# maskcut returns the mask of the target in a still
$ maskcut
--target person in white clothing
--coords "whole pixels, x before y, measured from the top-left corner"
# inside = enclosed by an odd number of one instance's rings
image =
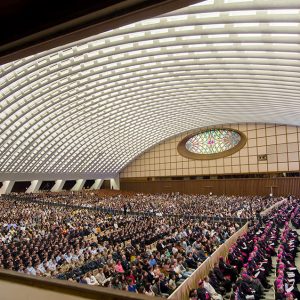
[[[88,285],[99,285],[98,281],[97,280],[94,275],[91,274],[91,272],[88,272],[85,279],[86,279]]]
[[[217,300],[223,300],[222,295],[218,294],[213,287],[209,282],[208,276],[203,279],[204,287],[212,298],[212,299]]]

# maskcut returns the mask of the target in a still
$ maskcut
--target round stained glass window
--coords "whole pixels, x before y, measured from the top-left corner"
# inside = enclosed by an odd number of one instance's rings
[[[178,152],[182,155],[189,158],[200,159],[213,159],[221,157],[230,155],[240,150],[245,144],[247,139],[244,134],[236,130],[230,129],[209,129],[196,134],[190,135],[181,141],[178,146]]]

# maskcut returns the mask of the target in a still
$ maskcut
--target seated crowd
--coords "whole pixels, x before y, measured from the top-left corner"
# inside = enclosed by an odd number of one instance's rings
[[[297,232],[291,229],[289,223],[298,224],[300,208],[299,200],[293,200],[292,202],[283,204],[279,209],[271,213],[262,220],[255,222],[250,227],[247,233],[239,238],[229,251],[228,257],[226,263],[222,257],[219,262],[209,274],[208,276],[199,281],[199,288],[190,291],[190,300],[198,300],[221,299],[227,293],[231,291],[231,299],[238,300],[255,299],[263,299],[265,293],[274,285],[275,293],[275,298],[280,300],[291,299],[300,299],[300,297],[297,285],[300,281],[300,275],[295,262],[295,258],[299,242]],[[276,272],[277,276],[275,282],[271,282],[267,279],[271,272],[275,272],[272,262],[272,256],[277,256]],[[283,233],[279,232],[283,227]],[[278,246],[278,254],[276,252]]]
[[[170,195],[162,194],[151,197],[154,206],[162,215],[147,215],[141,214],[133,216],[122,213],[112,215],[111,213],[97,210],[86,209],[85,205],[90,205],[89,198],[80,198],[82,207],[76,209],[72,205],[56,206],[44,201],[32,202],[21,199],[1,199],[0,216],[0,267],[28,274],[64,279],[90,285],[98,285],[150,295],[161,295],[166,296],[172,293],[183,279],[189,277],[194,270],[221,244],[238,229],[239,225],[227,220],[209,221],[193,220],[176,208],[180,200],[194,205],[196,211],[200,216],[208,212],[207,203],[213,204],[210,196],[185,196],[184,200],[180,194]],[[251,209],[245,214],[250,217],[272,204],[276,200],[266,200],[259,204],[253,197],[243,197],[242,206],[237,206],[233,197],[213,197],[219,201],[212,210],[229,215],[228,211],[232,210],[232,215],[236,215],[237,210]],[[224,268],[228,270],[232,281],[238,272],[223,261],[204,281],[203,285],[210,285],[219,295],[231,289],[231,283],[224,274],[222,281],[220,278]],[[170,206],[174,202],[169,216],[162,199],[166,199]],[[112,206],[120,197],[112,197],[104,201]],[[122,203],[131,203],[127,197]],[[75,194],[66,197],[74,200]],[[132,200],[138,208],[138,201]],[[251,257],[256,260],[256,256],[254,252]],[[142,199],[149,196],[140,195]],[[142,205],[141,211],[147,207]]]
[[[191,195],[175,193],[167,194],[143,194],[117,195],[100,197],[94,192],[86,191],[74,192],[68,194],[64,193],[27,194],[19,195],[18,198],[27,199],[32,199],[43,202],[60,203],[68,205],[76,205],[86,207],[94,207],[104,211],[110,212],[114,211],[118,212],[122,211],[129,212],[138,212],[158,214],[195,216],[220,217],[252,218],[258,212],[260,212],[282,199],[274,197],[242,196]]]

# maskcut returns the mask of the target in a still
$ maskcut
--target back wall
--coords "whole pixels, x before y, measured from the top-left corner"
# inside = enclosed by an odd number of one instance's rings
[[[198,132],[199,130],[191,131],[172,138],[161,143],[155,146],[130,163],[120,174],[121,178],[159,177],[168,176],[184,176],[207,175],[234,174],[278,172],[299,172],[300,127],[282,125],[266,124],[228,124],[230,125],[214,126],[220,128],[224,127],[236,129],[244,133],[248,139],[246,145],[239,151],[230,156],[213,160],[196,160],[185,158],[178,154],[177,150],[177,146],[180,141],[189,134]],[[258,155],[267,154],[267,161],[258,161]]]

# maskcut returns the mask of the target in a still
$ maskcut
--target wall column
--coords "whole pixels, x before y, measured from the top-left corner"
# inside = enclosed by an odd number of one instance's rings
[[[94,183],[90,188],[90,190],[95,190],[100,189],[104,181],[104,179],[96,179]]]
[[[3,181],[2,184],[3,184],[1,188],[0,189],[0,195],[3,194],[9,194],[11,191],[15,182],[13,181]]]
[[[40,180],[34,180],[30,182],[32,183],[31,184],[25,192],[26,193],[34,193],[38,192],[40,187],[42,183],[42,181]]]
[[[65,181],[66,180],[56,180],[54,186],[51,188],[51,192],[60,192],[62,189],[64,185]]]
[[[82,189],[84,185],[86,180],[82,179],[78,179],[75,184],[71,189],[71,191],[78,191],[82,190]]]
[[[116,176],[118,177],[112,178],[110,180],[110,188],[114,190],[120,190],[120,184],[119,175]]]

